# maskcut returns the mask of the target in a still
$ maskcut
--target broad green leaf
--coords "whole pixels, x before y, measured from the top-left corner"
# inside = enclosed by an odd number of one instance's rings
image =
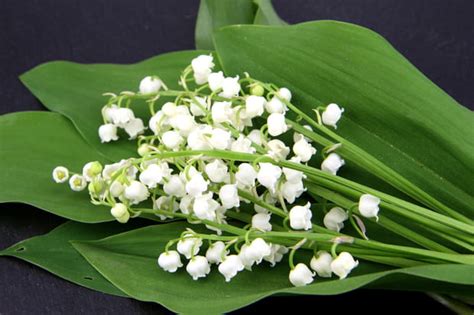
[[[68,183],[60,184],[55,183],[52,178],[52,171],[56,166],[63,165],[76,172],[82,172],[82,168],[85,163],[96,160],[104,162],[104,158],[79,135],[69,120],[57,113],[45,112],[21,112],[0,116],[0,173],[3,177],[0,181],[0,202],[20,202],[32,205],[57,215],[77,221],[91,223],[109,221],[113,220],[107,208],[91,205],[88,192],[73,192],[69,187]]]
[[[264,264],[254,267],[253,272],[245,271],[241,272],[228,284],[217,271],[215,265],[207,278],[194,282],[183,268],[172,274],[161,270],[157,265],[157,258],[169,240],[177,237],[189,225],[179,222],[166,224],[147,227],[97,241],[85,242],[73,242],[73,246],[106,278],[124,292],[135,299],[160,303],[171,310],[180,313],[209,314],[226,312],[240,308],[272,294],[307,294],[324,295],[337,294],[353,290],[376,282],[390,275],[399,274],[405,277],[398,283],[400,289],[410,289],[412,284],[422,279],[426,280],[424,290],[429,289],[454,292],[465,290],[474,283],[473,266],[451,265],[425,266],[394,270],[390,270],[380,265],[364,262],[345,280],[324,280],[318,277],[313,284],[305,287],[292,287],[288,280],[289,267],[285,260],[272,269]],[[296,254],[296,261],[309,262],[309,252]]]
[[[195,31],[195,44],[197,49],[205,49],[210,50],[214,49],[213,38],[214,31],[223,26],[237,24],[252,24],[254,20],[254,5],[252,0],[201,0],[199,8]]]
[[[256,11],[253,24],[268,25],[286,25],[287,23],[280,18],[273,7],[271,0],[255,0],[257,7],[257,11]]]
[[[359,26],[335,21],[318,21],[283,27],[255,26],[232,26],[223,28],[215,34],[216,47],[222,65],[227,75],[240,74],[246,71],[256,78],[287,87],[293,91],[295,103],[310,116],[313,108],[333,102],[340,104],[346,109],[336,132],[362,148],[438,200],[469,217],[474,217],[474,114],[459,104],[422,74],[378,34]]]
[[[89,240],[98,239],[129,230],[133,227],[128,224],[111,223],[97,224],[87,224],[72,222],[67,222],[56,228],[47,234],[30,238],[1,251],[0,256],[9,256],[18,258],[24,260],[40,267],[60,277],[72,282],[91,289],[110,294],[122,296],[127,296],[110,283],[85,260],[72,246],[69,242],[71,240]]]
[[[118,93],[125,90],[138,90],[139,80],[148,75],[157,75],[171,88],[178,88],[177,81],[182,70],[188,65],[196,55],[210,53],[206,51],[183,51],[160,55],[135,64],[125,65],[103,64],[81,64],[63,61],[56,61],[42,64],[27,72],[20,77],[22,81],[30,90],[48,109],[62,114],[70,119],[87,142],[108,158],[114,161],[136,155],[136,141],[128,141],[128,137],[124,134],[119,141],[102,145],[97,133],[98,127],[102,124],[101,109],[108,99],[101,94],[108,92]],[[131,105],[138,116],[144,119],[146,126],[150,117],[147,106],[142,103],[135,106]]]

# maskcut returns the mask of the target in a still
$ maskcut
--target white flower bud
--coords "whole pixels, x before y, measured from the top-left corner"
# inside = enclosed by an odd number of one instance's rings
[[[190,196],[195,197],[199,195],[200,195],[207,190],[209,182],[205,180],[201,173],[197,172],[199,173],[194,174],[191,178],[186,184],[186,191]]]
[[[252,220],[251,222],[252,228],[258,229],[264,231],[270,231],[272,230],[272,226],[270,222],[271,218],[271,214],[269,213],[258,213],[252,216]]]
[[[139,90],[141,94],[147,94],[156,93],[160,90],[162,86],[162,82],[159,78],[151,76],[146,76],[148,77],[143,78],[140,83],[139,86]]]
[[[264,260],[269,262],[273,268],[278,262],[282,261],[283,256],[288,252],[288,249],[284,246],[283,246],[276,244],[272,244],[271,247],[271,251],[270,255],[264,256]]]
[[[194,117],[189,114],[178,114],[170,118],[170,124],[171,126],[179,131],[181,135],[187,137],[197,125],[195,120]]]
[[[142,183],[138,181],[134,180],[127,186],[126,187],[124,191],[124,195],[129,201],[130,199],[131,204],[137,204],[147,199],[149,195],[149,192],[146,186]]]
[[[225,277],[225,282],[230,282],[231,279],[236,276],[236,274],[244,269],[244,266],[239,256],[237,255],[230,255],[225,257],[224,261],[219,265],[218,269],[221,274]]]
[[[286,112],[287,108],[286,105],[277,97],[275,96],[271,98],[271,100],[266,103],[265,104],[265,110],[269,113],[271,114],[276,113],[283,114]]]
[[[212,162],[207,164],[205,167],[205,172],[208,177],[212,182],[217,183],[221,183],[227,180],[229,177],[227,164],[222,161],[222,160],[217,159]]]
[[[213,193],[209,191],[209,193],[197,196],[194,201],[193,206],[193,211],[196,217],[202,220],[206,220],[213,221],[215,220],[217,215],[216,211],[219,207],[219,203],[213,199]]]
[[[332,256],[326,251],[318,251],[315,256],[313,256],[310,263],[311,269],[312,269],[316,272],[318,276],[323,277],[331,277],[332,272],[331,268],[331,264],[333,260]]]
[[[252,147],[252,141],[247,138],[243,135],[241,133],[238,138],[231,143],[231,151],[235,152],[248,153],[252,154],[256,152],[256,148]]]
[[[208,110],[208,106],[206,98],[195,96],[193,100],[191,101],[190,106],[190,110],[192,114],[193,115],[197,117],[200,116],[205,116],[206,114],[206,110]]]
[[[118,198],[123,192],[125,188],[125,186],[120,182],[116,180],[111,183],[109,190],[112,197]]]
[[[144,132],[145,128],[143,122],[140,118],[132,118],[128,123],[124,125],[124,128],[126,132],[129,136],[129,140],[135,139],[136,137]]]
[[[179,240],[177,244],[177,251],[188,259],[192,258],[190,257],[194,255],[195,255],[199,252],[200,248],[202,245],[202,239],[200,238],[195,237],[191,234],[185,234],[183,239]]]
[[[124,204],[120,203],[116,203],[112,209],[111,210],[111,214],[117,221],[121,223],[125,223],[129,221],[130,216],[129,212],[127,208]]]
[[[211,114],[213,122],[217,124],[219,123],[230,122],[232,114],[233,114],[231,106],[231,102],[228,102],[224,101],[222,102],[214,102],[211,108]]]
[[[290,151],[289,147],[285,146],[285,145],[281,140],[275,139],[268,142],[267,145],[269,149],[268,154],[271,158],[277,161],[284,160],[285,160],[288,155]]]
[[[210,265],[206,258],[198,255],[199,256],[194,256],[189,262],[186,267],[186,271],[192,276],[193,280],[198,280],[199,278],[206,277],[208,273],[209,275],[210,269]]]
[[[312,227],[311,219],[312,217],[312,213],[310,209],[311,205],[309,202],[304,206],[295,206],[290,210],[289,215],[290,225],[292,229],[299,230],[310,230]]]
[[[218,95],[225,98],[231,98],[237,96],[238,96],[239,93],[241,88],[239,81],[239,76],[235,76],[237,77],[228,77],[223,80],[222,85],[222,92]]]
[[[260,130],[258,129],[253,129],[246,137],[254,143],[260,145],[262,145],[263,141],[263,136]]]
[[[295,267],[295,268],[290,271],[289,278],[290,282],[295,286],[304,286],[309,284],[313,282],[313,278],[315,275],[306,265],[302,263],[298,263]]]
[[[344,109],[339,107],[337,104],[332,103],[327,106],[325,110],[322,114],[322,120],[323,124],[337,128],[336,124],[340,119],[344,110]]]
[[[323,222],[325,227],[331,230],[339,232],[344,226],[344,221],[348,219],[348,214],[342,208],[338,207],[333,207],[324,217]]]
[[[52,173],[53,178],[56,183],[62,183],[66,182],[69,178],[69,173],[68,169],[62,166],[59,166],[55,168]]]
[[[149,122],[149,127],[153,132],[157,136],[161,131],[167,127],[169,127],[169,121],[165,114],[164,115],[163,111],[159,111],[153,116],[152,116]]]
[[[259,163],[260,168],[257,175],[257,179],[260,184],[265,187],[273,194],[276,192],[276,185],[278,181],[282,174],[282,172],[281,168],[277,166],[270,163]]]
[[[87,185],[87,181],[86,180],[83,176],[75,174],[69,179],[69,184],[71,189],[74,191],[81,191],[85,189]]]
[[[322,163],[321,166],[321,170],[336,175],[338,170],[345,164],[345,161],[336,153],[330,153],[325,159]]]
[[[226,184],[221,187],[219,191],[219,197],[221,201],[222,205],[225,209],[228,209],[236,207],[238,208],[240,205],[240,200],[238,194],[237,185],[233,184]]]
[[[255,186],[255,181],[257,177],[257,173],[253,166],[251,164],[247,163],[241,163],[238,168],[238,170],[235,174],[235,178],[239,187],[245,188],[250,188]]]
[[[118,135],[117,134],[117,128],[115,125],[108,123],[110,124],[105,124],[100,126],[98,132],[100,138],[102,143],[106,143],[111,141],[115,141],[119,139]]]
[[[163,134],[162,137],[162,141],[165,146],[169,149],[173,150],[177,150],[182,143],[183,143],[184,139],[179,133],[179,132],[172,130],[173,131],[168,131]]]
[[[195,74],[204,74],[208,73],[208,76],[211,72],[211,69],[215,66],[213,62],[213,56],[211,55],[200,55],[192,60],[191,65],[192,69]]]
[[[221,241],[218,241],[211,244],[206,252],[206,259],[212,264],[218,264],[222,262],[222,257],[228,254],[229,250],[224,253],[225,248],[225,244]]]
[[[159,256],[158,261],[158,265],[164,270],[168,272],[173,273],[177,271],[177,269],[183,266],[179,253],[173,250],[165,252],[164,252]]]
[[[225,79],[222,71],[218,71],[220,72],[215,72],[210,74],[208,77],[208,81],[210,90],[214,92],[222,88],[222,86],[224,79]]]
[[[283,87],[282,88],[281,87],[277,93],[279,97],[289,102],[291,101],[292,95],[291,91],[287,88]]]
[[[211,137],[208,140],[213,149],[222,150],[226,150],[230,146],[231,140],[231,134],[229,131],[223,130],[219,128],[214,128],[211,133]]]
[[[268,132],[270,135],[275,137],[280,135],[284,133],[288,130],[288,126],[286,124],[284,115],[280,113],[272,113],[272,114],[268,116],[267,120]]]
[[[301,180],[299,181],[286,181],[281,187],[281,191],[282,195],[289,204],[293,204],[295,202],[296,198],[300,197],[306,189],[304,188],[303,181]]]
[[[249,95],[246,99],[245,111],[245,115],[246,117],[251,119],[262,115],[264,111],[264,106],[266,102],[265,98],[261,96]]]
[[[381,200],[379,198],[369,194],[364,194],[360,196],[358,208],[361,215],[368,218],[373,218],[374,216],[376,219],[379,211],[379,205]]]
[[[176,115],[177,113],[177,107],[175,103],[171,102],[166,102],[161,108],[161,110],[165,116],[172,117]]]
[[[332,261],[331,265],[331,269],[333,273],[337,275],[341,279],[345,279],[347,276],[352,270],[353,269],[358,266],[359,262],[354,260],[354,259],[350,253],[346,252],[342,252]]]
[[[128,108],[118,108],[112,112],[111,117],[113,124],[114,124],[122,128],[129,122],[133,119],[135,118],[134,114],[132,110]]]
[[[185,185],[184,181],[181,179],[179,175],[173,175],[169,177],[168,182],[167,182],[163,185],[163,189],[165,193],[171,196],[182,197],[186,194]]]
[[[103,168],[101,164],[97,161],[92,161],[94,162],[90,162],[84,165],[82,172],[83,177],[88,181],[90,182],[91,181],[96,177],[101,174]]]
[[[306,138],[300,138],[293,146],[293,150],[294,154],[300,158],[301,162],[308,162],[311,158],[316,152],[316,149],[309,143],[304,139]]]

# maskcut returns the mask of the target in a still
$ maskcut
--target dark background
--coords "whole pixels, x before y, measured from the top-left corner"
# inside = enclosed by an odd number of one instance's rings
[[[164,52],[194,48],[194,27],[199,0],[87,0],[0,0],[0,114],[28,110],[44,110],[43,106],[21,85],[16,76],[41,63],[52,60],[62,59],[85,63],[132,63]],[[371,28],[385,37],[427,76],[462,104],[472,109],[474,105],[474,0],[274,0],[274,4],[281,17],[291,23],[321,19],[333,19],[356,23]],[[121,313],[166,313],[160,305],[111,296],[89,290],[70,283],[25,262],[11,258],[0,258],[0,314]],[[414,305],[427,312],[448,313],[447,309],[421,293],[363,290],[333,297],[276,297],[268,298],[242,310],[247,313],[266,311],[270,308],[291,305],[300,310],[347,312],[355,310],[379,314],[383,310],[375,307],[376,303],[382,303],[384,311],[411,312]],[[65,220],[28,206],[16,204],[0,204],[0,248],[4,248],[26,238],[48,232]]]

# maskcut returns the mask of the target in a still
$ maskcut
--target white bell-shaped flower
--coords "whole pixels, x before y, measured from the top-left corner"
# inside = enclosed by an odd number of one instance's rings
[[[281,191],[282,195],[289,204],[293,204],[295,202],[296,198],[300,197],[306,189],[304,188],[303,181],[302,180],[298,181],[285,181],[281,187]]]
[[[163,189],[165,193],[171,196],[182,197],[186,194],[185,185],[184,181],[183,181],[179,175],[171,175],[168,180],[163,186]]]
[[[323,222],[325,227],[331,230],[339,232],[344,226],[344,220],[345,222],[348,218],[348,214],[342,208],[338,207],[333,207],[324,217]]]
[[[292,95],[291,91],[287,88],[285,87],[283,87],[279,89],[277,93],[279,97],[289,102],[291,101]]]
[[[113,123],[114,124],[122,128],[133,119],[135,118],[135,116],[132,110],[128,108],[117,108],[111,115],[111,119]]]
[[[117,221],[121,223],[127,223],[130,217],[130,214],[127,208],[124,204],[120,203],[116,203],[112,208],[111,210],[111,214]]]
[[[221,101],[223,102],[214,102],[211,108],[211,114],[213,122],[217,124],[227,122],[231,122],[231,117],[233,113],[231,105],[232,105],[231,102]]]
[[[275,137],[280,135],[284,133],[288,130],[288,127],[286,123],[284,114],[278,113],[273,113],[268,116],[267,120],[268,132],[271,136]]]
[[[254,215],[253,214],[251,222],[252,228],[257,229],[264,231],[270,231],[272,230],[272,226],[270,222],[271,218],[271,214],[269,213],[258,213]]]
[[[248,246],[247,244],[243,245],[239,254],[240,259],[246,268],[250,268],[254,264],[260,264],[263,259],[263,257],[267,256],[271,254],[271,244],[267,243],[261,238],[255,238]]]
[[[99,175],[100,175],[103,169],[102,165],[98,161],[94,161],[92,162],[88,162],[88,163],[84,165],[82,172],[83,177],[89,182]]]
[[[62,166],[59,166],[55,168],[52,173],[53,178],[56,183],[62,183],[66,182],[69,178],[69,173],[68,169]]]
[[[295,267],[295,268],[290,271],[289,275],[289,279],[291,283],[295,286],[304,286],[309,284],[313,282],[313,278],[315,275],[306,265],[302,263],[298,263]]]
[[[361,215],[368,218],[373,218],[374,216],[376,219],[379,211],[379,205],[381,201],[378,197],[368,194],[362,194],[359,200],[358,208]]]
[[[285,254],[288,253],[288,249],[284,246],[276,244],[272,244],[271,247],[271,251],[270,255],[264,256],[264,260],[270,263],[273,268],[276,264],[276,263],[280,262]]]
[[[181,136],[179,132],[172,130],[168,131],[166,131],[162,136],[162,141],[163,143],[168,149],[175,150],[179,149],[180,145],[184,142],[184,138]]]
[[[185,234],[183,238],[177,242],[177,251],[188,259],[192,258],[190,257],[194,255],[195,255],[199,252],[200,248],[202,245],[202,239],[200,238],[194,237],[193,235],[189,234]]]
[[[341,279],[345,279],[347,276],[354,268],[358,266],[359,262],[355,260],[354,259],[350,253],[346,252],[342,252],[332,261],[331,265],[331,269],[333,273],[337,275]]]
[[[109,191],[112,196],[113,197],[117,198],[121,196],[125,188],[125,187],[120,181],[116,180],[114,181],[113,181],[109,188]]]
[[[73,174],[69,180],[69,182],[70,188],[74,191],[81,191],[85,189],[87,185],[87,181],[86,180],[83,176],[77,174]]]
[[[195,197],[207,191],[208,187],[209,181],[205,180],[203,176],[199,171],[198,173],[194,174],[191,178],[186,184],[186,192],[191,196]]]
[[[129,136],[129,140],[135,139],[138,135],[142,134],[145,130],[145,128],[142,119],[138,118],[134,118],[124,125],[124,129]]]
[[[193,116],[205,116],[208,109],[209,109],[208,106],[207,99],[204,97],[195,96],[191,101],[190,106],[190,110]]]
[[[263,114],[266,101],[264,97],[260,96],[251,95],[246,98],[245,103],[245,116],[250,119],[261,116]]]
[[[177,271],[177,269],[183,266],[180,256],[178,252],[173,250],[172,250],[165,252],[161,253],[158,259],[158,265],[164,270],[168,272],[173,273]]]
[[[345,161],[336,153],[330,153],[321,164],[321,170],[330,173],[334,175],[336,175],[338,170],[345,164]]]
[[[178,130],[181,135],[187,137],[193,130],[197,125],[197,124],[193,116],[189,114],[178,114],[169,119],[170,125],[177,130]]]
[[[224,182],[229,178],[228,167],[226,163],[219,159],[216,159],[210,163],[206,164],[205,168],[205,172],[208,177],[212,182],[216,183],[220,183]]]
[[[208,72],[209,72],[210,75],[211,70],[215,65],[213,62],[213,56],[211,55],[199,55],[198,57],[194,58],[191,62],[191,66],[195,74],[204,74]]]
[[[165,116],[172,117],[176,115],[177,113],[177,106],[175,103],[171,102],[166,102],[161,108],[161,110]]]
[[[179,208],[179,206],[177,202],[170,196],[162,196],[158,198],[157,198],[154,203],[153,205],[153,209],[157,210],[161,210],[171,212],[176,212]],[[160,214],[159,215],[159,216],[161,220],[165,220],[168,218],[172,218],[172,216],[168,216]]]
[[[221,201],[223,207],[226,209],[234,208],[234,207],[238,208],[240,205],[240,201],[236,184],[226,184],[221,187],[219,191],[219,197]]]
[[[252,145],[252,141],[247,138],[243,135],[241,134],[236,140],[232,141],[230,149],[234,152],[248,153],[252,154],[256,152],[256,150]]]
[[[153,116],[152,116],[149,122],[149,127],[153,132],[156,135],[160,134],[162,131],[169,127],[169,120],[163,112],[164,111],[159,111]]]
[[[111,141],[115,141],[119,139],[118,135],[117,134],[117,127],[113,124],[107,123],[109,124],[104,124],[99,127],[98,132],[100,138],[102,143],[106,143]]]
[[[189,214],[192,212],[193,206],[194,198],[188,195],[186,195],[180,199],[179,207],[180,211],[184,214]]]
[[[262,132],[258,129],[253,129],[246,137],[254,143],[260,145],[262,145],[264,137],[263,138]]]
[[[113,105],[107,105],[102,108],[102,114],[105,121],[109,123],[112,122],[112,117],[114,112],[119,108],[116,104],[111,104]]]
[[[209,141],[209,136],[211,133],[213,129],[212,127],[208,125],[200,124],[190,132],[187,138],[187,143],[188,147],[192,150],[208,150],[212,149],[211,145]]]
[[[290,210],[289,215],[290,225],[292,229],[299,230],[310,230],[312,227],[311,219],[312,217],[312,213],[310,209],[311,205],[309,202],[306,205],[302,206],[295,206]]]
[[[305,176],[303,172],[299,171],[289,168],[283,168],[283,172],[287,181],[290,182],[297,182],[301,181],[307,177]],[[291,162],[298,163],[298,165],[301,161],[301,159],[299,157],[295,156],[290,159]]]
[[[218,264],[222,262],[223,256],[227,255],[229,251],[225,251],[225,245],[222,241],[219,241],[212,243],[209,247],[206,252],[206,259],[212,264]]]
[[[149,197],[149,192],[146,186],[142,183],[138,181],[135,180],[125,187],[124,194],[125,198],[127,198],[131,203],[132,204],[137,204],[145,200]]]
[[[257,172],[254,167],[250,164],[248,163],[242,163],[238,166],[238,170],[235,174],[235,178],[239,187],[242,188],[251,188],[255,186],[255,181],[257,177]]]
[[[225,78],[222,71],[217,72],[212,73],[208,76],[208,80],[209,88],[214,92],[222,88],[222,85]]]
[[[313,256],[310,262],[311,269],[315,271],[319,277],[331,277],[332,272],[331,265],[331,264],[333,260],[332,256],[326,251],[318,251],[315,256]]]
[[[290,151],[289,147],[286,146],[281,140],[275,139],[268,142],[267,145],[269,149],[268,154],[272,159],[276,161],[285,160],[288,155]]]
[[[299,157],[301,162],[308,162],[311,158],[316,152],[316,149],[304,138],[300,138],[293,146],[293,151],[295,155]]]
[[[282,174],[282,169],[279,167],[270,163],[259,163],[260,168],[257,175],[257,179],[260,184],[265,187],[272,193],[274,194],[276,191],[276,185],[278,181]]]
[[[225,282],[230,282],[231,279],[236,276],[236,274],[244,269],[244,265],[238,255],[229,255],[224,258],[223,262],[219,265],[218,269],[221,274],[225,277]]]
[[[344,109],[339,107],[336,103],[330,103],[326,108],[322,114],[322,120],[323,124],[337,128],[336,124],[340,119],[344,110]]]
[[[210,270],[210,265],[206,258],[203,256],[201,256],[197,255],[199,256],[194,256],[188,263],[186,267],[186,271],[192,276],[193,280],[197,280],[200,278],[205,277],[209,274]]]
[[[215,221],[217,215],[216,212],[220,205],[217,201],[213,199],[213,192],[208,192],[210,193],[200,195],[195,197],[193,205],[193,211],[196,217],[203,220]]]
[[[223,80],[222,85],[222,92],[218,95],[225,98],[231,98],[237,96],[238,96],[239,93],[241,88],[239,81],[239,76],[235,76],[237,77],[227,77]]]
[[[162,82],[158,77],[150,76],[146,76],[148,77],[143,78],[140,83],[139,86],[139,90],[141,94],[146,94],[157,93],[161,88],[163,83]]]
[[[286,112],[287,108],[286,106],[278,97],[274,96],[269,101],[265,103],[265,110],[270,114],[276,113],[283,114]]]
[[[141,182],[150,188],[155,188],[159,184],[163,184],[163,179],[168,178],[171,174],[172,170],[171,170],[166,162],[158,164],[152,164],[148,165],[146,169],[140,174],[139,178]]]
[[[210,144],[213,149],[221,150],[225,150],[228,149],[231,143],[231,133],[228,131],[218,128],[214,128],[211,133],[211,135],[209,139],[208,140]]]

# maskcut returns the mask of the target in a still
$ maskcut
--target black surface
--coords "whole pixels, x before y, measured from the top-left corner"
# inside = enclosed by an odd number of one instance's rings
[[[0,113],[28,110],[45,110],[17,79],[18,75],[42,62],[61,59],[87,63],[107,62],[112,63],[131,63],[163,52],[193,48],[194,25],[199,1],[158,0],[153,1],[97,0],[41,0],[31,1],[0,0]],[[275,5],[281,16],[290,23],[316,19],[334,19],[361,24],[373,29],[384,36],[426,75],[461,103],[473,109],[474,104],[474,25],[472,18],[474,11],[474,0],[443,0],[320,0],[314,1],[276,0]],[[36,267],[12,258],[0,258],[0,314],[125,313],[149,314],[167,312],[158,305],[105,295],[80,287],[58,278]],[[446,309],[421,293],[377,291],[358,291],[334,297],[274,297],[266,299],[242,310],[246,313],[253,313],[292,304],[300,310],[330,310],[340,313],[357,310],[369,313],[379,313],[380,309],[373,308],[373,302],[385,303],[384,309],[396,312],[410,312],[414,304],[425,312],[448,313]],[[32,236],[45,233],[65,220],[25,205],[8,204],[0,206],[0,249]]]

